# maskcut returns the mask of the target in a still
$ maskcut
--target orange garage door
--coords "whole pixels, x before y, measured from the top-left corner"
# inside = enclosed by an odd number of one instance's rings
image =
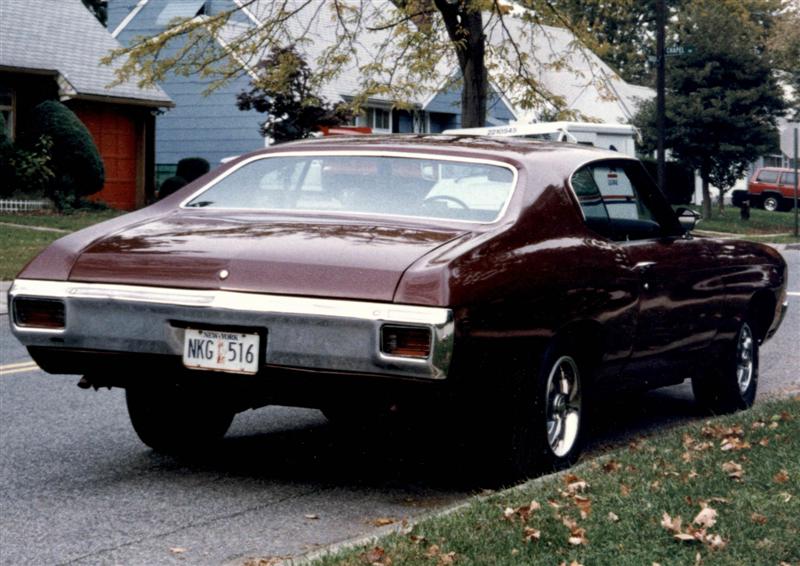
[[[120,107],[99,104],[95,105],[83,104],[73,109],[92,135],[103,160],[105,168],[105,184],[102,190],[91,197],[94,200],[101,201],[115,208],[129,210],[136,208],[138,139],[136,121]]]

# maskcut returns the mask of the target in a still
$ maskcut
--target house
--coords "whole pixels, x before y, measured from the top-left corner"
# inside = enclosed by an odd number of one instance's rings
[[[109,86],[115,79],[115,67],[102,65],[100,61],[109,51],[120,46],[79,0],[5,0],[0,3],[0,108],[12,139],[24,134],[32,109],[43,100],[60,100],[72,110],[86,126],[93,137],[104,163],[106,179],[103,189],[91,198],[121,209],[132,209],[142,206],[154,192],[155,140],[155,115],[163,108],[171,107],[173,103],[168,95],[158,87],[142,89],[130,82]]]
[[[179,159],[190,156],[205,157],[213,166],[226,157],[264,146],[266,142],[259,132],[259,124],[265,120],[262,114],[239,111],[236,106],[236,94],[249,89],[252,74],[260,56],[236,60],[246,72],[206,96],[202,95],[212,83],[212,78],[171,75],[160,84],[177,105],[158,118],[156,159],[163,176],[172,175]],[[155,35],[163,31],[174,18],[207,17],[232,8],[239,8],[228,25],[213,39],[222,47],[233,44],[239,36],[262,24],[268,14],[284,4],[268,0],[108,0],[108,26],[118,41],[127,46],[138,37]],[[556,65],[543,65],[535,70],[543,84],[583,116],[614,123],[629,122],[639,99],[655,96],[653,90],[625,83],[593,53],[582,52],[570,59],[579,70],[571,72]],[[355,119],[353,125],[370,127],[374,133],[436,132],[461,126],[460,94],[457,67],[446,57],[442,57],[424,93],[397,109],[389,97],[375,97],[366,101],[363,114]],[[288,0],[289,5],[299,10],[294,17],[305,40],[302,47],[310,66],[325,48],[338,40],[332,18],[310,16],[322,1],[304,2]],[[492,81],[487,114],[487,125],[502,125],[514,121],[538,121],[542,114],[516,107]],[[536,55],[532,60],[547,61],[552,59],[552,49],[569,51],[575,39],[567,30],[546,27],[532,38],[529,47]],[[361,89],[359,67],[351,62],[342,72],[327,83],[320,94],[330,102],[348,101]],[[355,46],[362,64],[372,57],[376,47],[389,31],[374,30]],[[389,6],[387,0],[370,0],[361,6],[379,14]],[[523,40],[524,32],[512,29]]]

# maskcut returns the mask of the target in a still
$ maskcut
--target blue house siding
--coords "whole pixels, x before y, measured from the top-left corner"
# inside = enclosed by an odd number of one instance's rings
[[[156,127],[156,164],[175,164],[183,157],[204,157],[214,168],[223,158],[264,147],[264,140],[259,131],[259,125],[266,117],[254,111],[242,112],[236,107],[236,94],[249,88],[249,76],[244,75],[230,82],[206,97],[202,94],[213,81],[194,76],[188,77],[169,75],[159,83],[175,102],[175,107],[158,116]],[[163,30],[163,26],[157,23],[160,14],[171,0],[150,0],[118,36],[118,40],[125,45],[140,36],[150,36]],[[117,25],[130,10],[119,10],[120,6],[133,9],[137,0],[110,0],[109,5],[109,27]],[[229,0],[214,0],[209,4],[213,10],[226,9],[232,4]],[[244,14],[237,14],[235,19],[250,22]],[[111,22],[112,11],[116,22]]]
[[[432,99],[424,109],[431,114],[431,132],[440,132],[445,129],[461,127],[461,86],[454,86],[442,90]],[[492,87],[487,102],[487,123],[493,125],[506,124],[515,119],[514,115],[498,94],[496,90]]]

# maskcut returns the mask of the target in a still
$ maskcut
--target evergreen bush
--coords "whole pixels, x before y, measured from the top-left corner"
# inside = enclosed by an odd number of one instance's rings
[[[158,198],[159,200],[164,198],[175,192],[187,184],[187,180],[180,176],[176,175],[166,179],[161,185],[158,192]]]
[[[206,159],[199,157],[189,157],[179,160],[177,167],[176,176],[184,179],[187,184],[202,176],[210,171],[210,164]]]
[[[69,108],[57,101],[48,100],[37,105],[33,110],[31,128],[33,139],[39,139],[43,136],[49,137],[52,142],[50,163],[54,176],[46,190],[46,196],[52,199],[58,208],[74,206],[81,202],[81,198],[95,193],[101,190],[104,184],[104,166],[98,150],[89,132],[80,120]]]

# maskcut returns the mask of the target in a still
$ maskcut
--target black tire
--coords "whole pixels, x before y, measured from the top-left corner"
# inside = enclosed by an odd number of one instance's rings
[[[538,363],[530,356],[522,357],[522,367],[518,367],[513,380],[514,384],[502,407],[502,416],[496,416],[503,428],[495,433],[500,438],[488,439],[501,453],[495,455],[497,478],[502,481],[513,480],[569,467],[576,462],[582,450],[586,426],[585,390],[588,383],[586,371],[587,366],[577,354],[577,349],[566,343],[554,343],[545,352]]]
[[[765,210],[773,212],[781,211],[784,209],[784,205],[783,200],[781,196],[772,194],[769,194],[764,196],[762,203],[762,206]]]
[[[126,401],[129,415],[133,428],[142,442],[157,452],[179,455],[188,455],[208,448],[221,440],[227,431],[236,412],[227,404],[212,396],[209,392],[179,384],[162,384],[157,386],[145,385],[132,385],[126,389]]]
[[[738,326],[735,336],[722,350],[722,355],[704,375],[693,377],[692,387],[696,401],[706,410],[719,414],[729,413],[750,408],[753,404],[757,393],[759,357],[759,343],[751,324],[743,320]]]

